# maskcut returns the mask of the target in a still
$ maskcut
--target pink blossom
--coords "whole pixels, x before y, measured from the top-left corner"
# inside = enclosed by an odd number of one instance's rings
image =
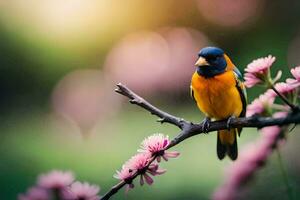
[[[281,94],[285,94],[292,93],[297,87],[297,85],[292,83],[290,79],[286,81],[290,82],[288,83],[282,82],[274,84],[276,85],[274,86],[277,91]]]
[[[291,68],[291,72],[295,79],[299,82],[300,82],[300,66],[298,66],[296,67],[292,69]]]
[[[276,58],[270,55],[268,57],[260,58],[253,61],[249,64],[245,70],[247,72],[254,74],[258,73],[263,74],[267,72],[274,62]]]
[[[188,66],[193,66],[196,58],[195,52],[200,48],[208,45],[208,39],[203,33],[193,29],[182,27],[162,27],[155,32],[141,31],[130,34],[121,39],[108,54],[105,61],[103,69],[108,78],[114,82],[119,82],[126,83],[126,85],[143,96],[147,96],[157,94],[174,93],[170,91],[176,91],[176,93],[186,90],[186,86],[189,85],[190,78],[195,69],[192,67],[185,67]],[[172,75],[170,77],[170,71],[172,71]]]
[[[157,156],[157,161],[160,162],[161,158],[162,157],[166,162],[168,159],[169,158],[174,158],[180,155],[178,154],[180,153],[173,151],[174,152],[165,151],[164,149],[169,145],[170,141],[168,137],[169,136],[165,136],[162,134],[155,134],[151,136],[150,136],[145,139],[144,140],[141,145],[141,149],[137,151],[142,152],[149,153]]]
[[[257,0],[243,0],[235,1],[234,5],[231,0],[225,0],[221,1],[217,0],[197,0],[197,6],[202,16],[211,23],[227,27],[240,27],[238,28],[244,27],[252,23],[262,13],[260,7],[261,9],[261,1]]]
[[[257,84],[262,83],[264,83],[267,78],[268,78],[269,74],[269,69],[272,65],[274,62],[276,58],[270,55],[268,57],[262,58],[257,59],[253,61],[249,64],[245,70],[245,85],[250,88]],[[277,74],[275,79],[277,80],[279,79],[281,75],[281,71],[280,70]]]
[[[129,166],[125,163],[122,167],[122,168],[119,172],[117,169],[117,173],[114,176],[114,178],[121,180],[126,182],[126,181],[130,179],[134,174],[133,170],[129,168]]]
[[[250,88],[257,84],[262,82],[262,80],[258,78],[253,74],[249,73],[245,73],[244,77],[245,81],[244,83],[246,87]]]
[[[159,168],[157,163],[153,163],[149,164],[152,158],[152,154],[150,153],[139,153],[134,156],[126,162],[123,166],[121,172],[117,171],[117,173],[114,177],[120,180],[124,181],[128,184],[127,189],[127,190],[133,188],[134,186],[132,183],[132,179],[131,179],[135,174],[139,174],[140,176],[140,184],[143,185],[145,180],[147,184],[151,185],[153,182],[151,175],[153,176],[160,175],[166,172],[166,170],[162,169]]]
[[[287,81],[286,82],[290,87],[294,88],[293,91],[293,93],[297,91],[297,90],[300,86],[300,81],[294,79],[289,78],[285,80]]]
[[[101,198],[98,196],[99,190],[100,190],[98,186],[94,185],[90,185],[90,184],[86,182],[82,183],[77,181],[78,182],[75,182],[65,190],[64,189],[63,195],[66,200],[98,200]]]
[[[262,142],[259,142],[250,144],[243,148],[240,154],[238,159],[227,168],[225,174],[226,174],[225,181],[213,194],[213,200],[229,200],[238,199],[237,195],[241,187],[245,184],[251,179],[257,168],[259,168],[265,161],[267,157],[270,153],[271,149],[266,147]]]
[[[261,134],[263,138],[264,141],[271,146],[272,145],[274,144],[278,137],[281,131],[281,128],[277,126],[269,126],[271,127],[266,127],[261,129]],[[279,114],[282,115],[282,113]],[[273,114],[276,115],[278,114]]]
[[[118,179],[127,183],[126,189],[126,193],[130,190],[128,189],[132,189],[134,188],[134,184],[132,183],[132,179],[131,179],[133,176],[134,175],[134,171],[127,166],[126,163],[121,167],[123,168],[119,171],[117,171],[117,172],[114,176],[114,178]]]
[[[166,170],[159,169],[157,164],[155,164],[153,163],[148,166],[149,163],[152,156],[150,153],[139,153],[131,158],[128,162],[127,165],[132,169],[140,174],[141,174],[140,179],[140,184],[143,185],[144,183],[144,178],[146,182],[146,183],[150,185],[153,183],[153,179],[146,173],[148,173],[154,176],[157,175],[163,174],[165,171]]]
[[[49,173],[40,175],[38,178],[38,185],[43,188],[50,189],[62,189],[67,186],[71,184],[74,180],[74,177],[72,172],[68,171],[63,172],[63,171],[54,170],[50,172]]]
[[[18,200],[49,200],[51,199],[49,194],[48,191],[42,188],[36,187],[32,187],[27,190],[26,194],[21,194],[18,196]]]
[[[288,114],[288,112],[286,111],[279,111],[281,112],[277,112],[273,114],[273,117],[276,118],[283,118],[287,116]],[[287,109],[288,111],[288,106]]]
[[[252,103],[247,106],[247,111],[246,115],[247,117],[252,116],[255,114],[262,114],[266,112],[271,106],[274,102],[276,94],[275,93],[273,90],[269,89],[263,94],[258,97],[260,98],[255,99]]]
[[[257,170],[261,168],[261,167],[266,161],[268,157],[271,153],[273,149],[274,145],[276,145],[278,141],[278,137],[281,131],[281,128],[277,126],[264,127],[266,128],[261,129],[261,138],[257,142],[250,144],[244,148],[243,148],[237,161],[233,163],[227,168],[225,182],[214,192],[213,197],[214,200],[227,200],[238,199],[238,194],[241,189],[254,175]]]
[[[149,153],[140,153],[133,156],[133,157],[129,159],[125,165],[129,166],[130,169],[135,170],[142,170],[148,165],[150,160],[152,157],[153,156]]]

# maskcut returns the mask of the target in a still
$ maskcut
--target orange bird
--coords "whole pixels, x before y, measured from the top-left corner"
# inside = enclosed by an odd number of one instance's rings
[[[241,129],[229,128],[229,123],[232,118],[245,116],[247,103],[245,87],[243,83],[242,75],[222,49],[215,47],[204,47],[198,54],[199,58],[195,64],[196,68],[196,72],[193,74],[191,82],[191,95],[196,102],[198,107],[206,116],[203,122],[203,131],[207,132],[211,119],[220,120],[228,119],[228,130],[219,130],[217,138],[217,154],[219,159],[222,160],[227,155],[233,160],[237,159],[238,153],[237,142],[236,135],[241,133]]]

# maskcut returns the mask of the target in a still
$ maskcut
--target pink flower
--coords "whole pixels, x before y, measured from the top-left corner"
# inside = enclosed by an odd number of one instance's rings
[[[18,200],[49,200],[51,199],[49,194],[47,190],[37,187],[32,187],[27,190],[26,194],[21,194],[18,196]]]
[[[169,136],[165,136],[162,134],[155,134],[151,136],[150,136],[145,139],[144,140],[141,145],[141,149],[137,150],[140,152],[151,153],[149,154],[156,155],[157,157],[157,161],[160,162],[161,158],[162,157],[166,162],[168,159],[169,158],[174,158],[180,155],[179,154],[179,153],[174,151],[172,152],[165,151],[164,149],[169,145],[170,141],[168,137]]]
[[[148,173],[154,176],[162,174],[166,171],[158,168],[158,165],[153,163],[148,166],[149,163],[152,156],[150,153],[139,153],[131,158],[128,162],[127,165],[132,169],[140,174],[141,174],[140,179],[140,184],[143,185],[144,183],[144,178],[146,182],[146,183],[150,185],[153,183],[153,179],[148,175]]]
[[[132,183],[132,179],[130,178],[132,178],[134,174],[133,170],[129,168],[130,167],[126,165],[126,163],[121,167],[123,168],[119,171],[117,171],[117,172],[114,176],[114,178],[118,179],[127,183],[126,189],[126,193],[130,190],[128,189],[132,189],[134,188],[134,184]]]
[[[266,114],[265,112],[269,111],[268,110],[274,102],[276,94],[275,93],[273,90],[269,89],[263,94],[258,97],[260,98],[255,99],[252,103],[247,106],[247,111],[246,116],[249,117],[254,115],[255,114]]]
[[[139,174],[140,176],[140,184],[143,185],[145,180],[147,184],[151,185],[153,182],[151,175],[153,176],[160,175],[166,172],[166,170],[160,169],[159,168],[157,163],[153,163],[149,164],[153,156],[149,153],[139,153],[130,159],[122,166],[122,170],[121,171],[117,171],[117,173],[114,177],[120,180],[124,181],[128,184],[127,189],[127,190],[133,188],[134,186],[132,183],[132,179],[131,179],[134,175]]]
[[[262,80],[258,78],[253,74],[249,73],[245,73],[244,77],[245,81],[244,83],[246,87],[250,88],[257,84],[262,82]]]
[[[131,169],[135,171],[142,170],[148,165],[150,160],[152,157],[153,156],[149,153],[140,153],[135,155],[124,164],[126,165]]]
[[[300,66],[298,66],[296,67],[292,69],[291,68],[291,72],[295,79],[299,82],[300,82]]]
[[[287,116],[288,114],[288,112],[286,111],[279,111],[281,112],[277,112],[273,114],[273,117],[276,118],[283,118]],[[288,111],[288,106],[287,109]]]
[[[228,200],[239,199],[238,196],[241,187],[249,181],[252,177],[257,169],[264,164],[268,156],[271,152],[271,148],[264,145],[262,141],[258,141],[260,142],[250,144],[242,149],[238,159],[227,168],[225,173],[226,175],[225,181],[222,186],[221,186],[214,192],[212,200]]]
[[[262,84],[265,82],[269,75],[270,74],[269,69],[271,67],[275,60],[275,57],[274,57],[270,55],[268,57],[262,58],[257,59],[253,61],[249,64],[245,70],[246,72],[244,77],[245,79],[245,85],[250,88],[257,84],[261,83]],[[275,79],[279,79],[281,75],[281,71],[279,71]]]
[[[265,128],[261,129],[261,139],[254,143],[250,144],[244,148],[243,148],[237,161],[233,163],[227,168],[225,182],[214,192],[213,197],[214,200],[227,200],[238,199],[239,192],[244,185],[249,182],[254,175],[256,171],[260,169],[270,155],[273,149],[274,145],[276,145],[278,141],[278,137],[281,131],[280,127],[276,126],[265,127]]]
[[[114,178],[127,182],[134,174],[133,170],[129,168],[129,166],[125,163],[122,167],[122,168],[119,172],[117,169],[117,172],[114,176]]]
[[[100,200],[100,197],[98,196],[99,190],[100,190],[98,186],[94,185],[90,185],[90,184],[86,182],[82,183],[77,181],[78,182],[75,182],[65,190],[64,191],[63,193],[64,199],[69,200]]]
[[[269,126],[271,127],[266,127],[261,129],[261,134],[263,138],[264,142],[270,146],[271,146],[276,143],[276,141],[278,138],[281,131],[281,128],[277,126]],[[278,114],[273,114],[276,115]],[[281,116],[281,113],[280,114]]]
[[[69,185],[74,181],[74,177],[72,172],[66,171],[66,172],[55,170],[54,170],[50,172],[49,173],[40,175],[38,178],[38,185],[43,188],[48,189],[62,189]]]
[[[253,61],[249,64],[245,70],[245,71],[253,74],[258,73],[262,74],[267,72],[270,67],[271,67],[274,62],[276,58],[270,55],[268,57],[260,58]]]
[[[295,90],[298,86],[297,84],[293,84],[293,81],[292,83],[291,79],[286,80],[290,83],[281,82],[279,83],[274,84],[276,85],[274,86],[277,91],[281,94],[286,94],[284,95],[291,93],[295,91]]]

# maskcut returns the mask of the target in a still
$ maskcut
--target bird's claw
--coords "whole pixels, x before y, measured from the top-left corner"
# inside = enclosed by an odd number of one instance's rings
[[[232,115],[233,116],[230,116],[227,120],[226,126],[229,131],[230,129],[230,127],[232,120],[236,118],[236,117]]]
[[[206,134],[210,131],[209,130],[211,119],[207,117],[202,121],[201,125],[202,123],[202,132]]]

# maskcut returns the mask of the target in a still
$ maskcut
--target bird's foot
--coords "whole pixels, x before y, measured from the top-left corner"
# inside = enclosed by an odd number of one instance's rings
[[[229,131],[231,127],[230,126],[230,125],[232,121],[232,120],[236,118],[233,114],[232,116],[230,116],[227,120],[226,126]]]
[[[209,117],[205,117],[205,119],[201,122],[202,126],[202,132],[206,134],[210,131],[207,130],[209,130],[211,119]]]

